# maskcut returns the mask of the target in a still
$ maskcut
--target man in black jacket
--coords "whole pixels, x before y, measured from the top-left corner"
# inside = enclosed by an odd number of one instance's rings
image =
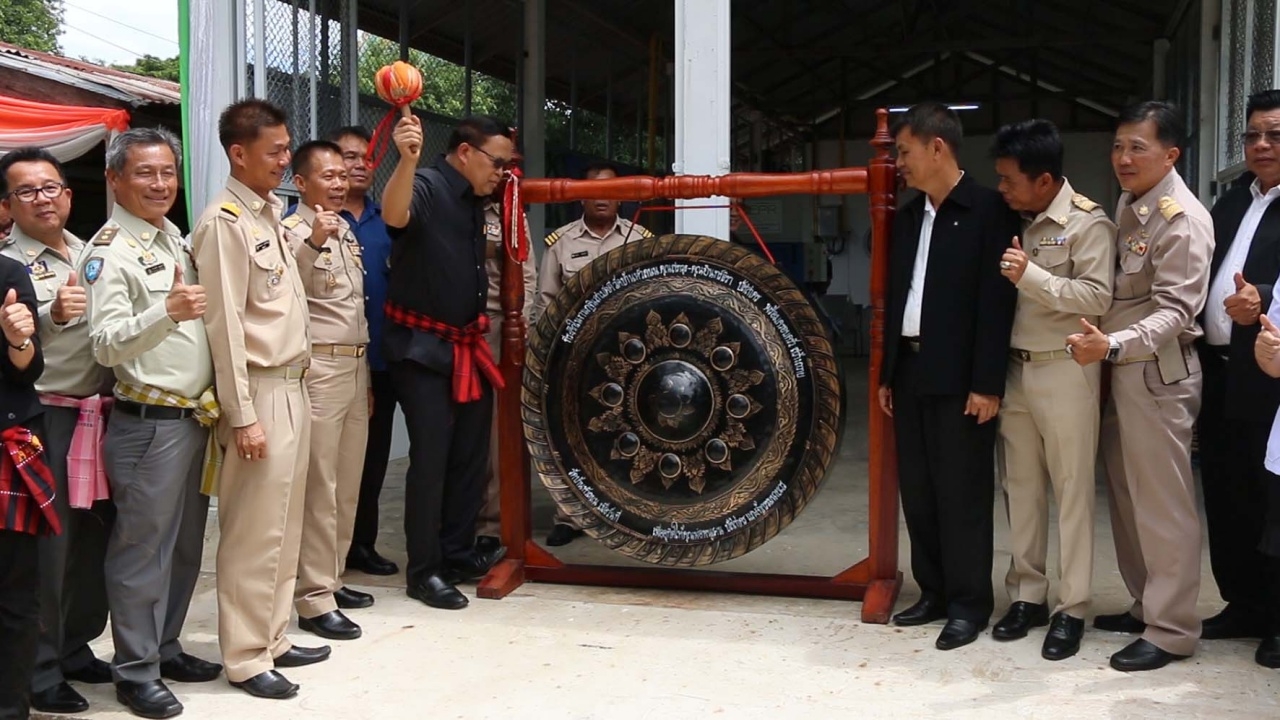
[[[1280,385],[1263,374],[1253,359],[1253,345],[1259,331],[1259,315],[1266,313],[1271,303],[1274,280],[1280,272],[1280,204],[1272,203],[1280,194],[1280,90],[1267,90],[1248,97],[1243,154],[1253,182],[1238,184],[1222,196],[1212,209],[1216,245],[1212,261],[1209,297],[1200,320],[1206,334],[1197,342],[1204,375],[1203,405],[1198,417],[1202,480],[1212,572],[1227,607],[1203,623],[1202,639],[1261,638],[1266,630],[1264,560],[1258,549],[1267,497],[1266,446],[1273,419],[1280,404]]]
[[[922,193],[900,209],[893,231],[883,364],[878,382],[881,409],[894,418],[902,502],[911,544],[912,571],[923,595],[916,604],[894,617],[895,625],[922,625],[944,617],[948,620],[935,645],[946,651],[971,643],[987,625],[994,605],[992,588],[995,419],[1004,389],[1016,290],[1000,273],[1001,256],[1020,230],[1019,220],[995,190],[984,188],[960,169],[956,157],[963,132],[955,112],[934,102],[913,106],[894,127],[898,168],[906,184]]]

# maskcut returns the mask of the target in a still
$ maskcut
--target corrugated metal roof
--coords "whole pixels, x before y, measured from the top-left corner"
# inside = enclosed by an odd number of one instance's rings
[[[6,43],[0,42],[0,68],[12,69],[42,77],[123,102],[135,107],[150,104],[181,104],[181,93],[179,83],[148,77],[24,48]]]

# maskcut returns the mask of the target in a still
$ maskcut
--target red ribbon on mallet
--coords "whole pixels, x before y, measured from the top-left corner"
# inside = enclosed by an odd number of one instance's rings
[[[375,73],[374,83],[377,95],[393,106],[376,127],[367,153],[366,160],[371,169],[377,168],[389,148],[391,135],[396,119],[397,109],[401,116],[407,118],[412,116],[409,106],[422,95],[424,82],[421,72],[411,64],[397,60],[391,64],[383,66]]]

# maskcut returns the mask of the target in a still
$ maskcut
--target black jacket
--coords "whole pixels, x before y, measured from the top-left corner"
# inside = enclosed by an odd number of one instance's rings
[[[1271,423],[1280,404],[1280,382],[1264,374],[1258,367],[1254,358],[1254,345],[1261,328],[1260,324],[1245,326],[1233,323],[1229,350],[1230,368],[1226,378],[1226,418]],[[1265,212],[1254,235],[1242,272],[1245,279],[1256,287],[1261,297],[1263,314],[1267,312],[1272,300],[1273,286],[1280,273],[1280,201],[1271,204]],[[1241,223],[1252,202],[1252,195],[1248,185],[1233,187],[1216,202],[1211,212],[1214,226],[1215,244],[1210,277],[1215,278],[1226,257]],[[1204,325],[1204,312],[1198,320]],[[1205,343],[1203,336],[1198,342]]]
[[[35,345],[35,354],[31,363],[23,370],[17,370],[9,356],[7,340],[0,348],[0,430],[26,423],[43,412],[34,384],[43,372],[44,362],[37,335],[31,339]],[[34,318],[37,314],[37,303],[33,287],[25,265],[6,257],[0,257],[0,303],[11,289],[16,289],[18,302],[26,303]]]
[[[921,315],[921,382],[916,390],[923,395],[966,395],[973,393],[1003,396],[1010,338],[1017,295],[1015,286],[1000,274],[999,262],[1004,251],[1021,231],[1020,219],[1004,202],[998,192],[981,186],[966,173],[938,209],[934,222]],[[880,375],[880,385],[892,385],[896,362],[901,352],[902,322],[924,215],[924,194],[899,209],[892,232],[883,366]]]

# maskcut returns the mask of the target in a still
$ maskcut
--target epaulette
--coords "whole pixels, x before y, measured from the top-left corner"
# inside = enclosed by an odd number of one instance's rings
[[[230,216],[234,219],[238,219],[241,213],[241,210],[238,205],[233,202],[227,202],[220,205],[220,211]]]
[[[651,231],[644,227],[640,225],[641,235],[645,238],[650,238],[655,236]]]
[[[1158,206],[1163,216],[1167,222],[1170,222],[1183,213],[1183,209],[1179,203],[1170,196],[1162,196],[1158,203]]]
[[[1077,193],[1072,196],[1072,203],[1078,208],[1086,212],[1091,212],[1100,207],[1100,205],[1081,194]]]
[[[111,244],[119,230],[118,226],[112,225],[103,228],[91,243],[95,246],[106,246]]]
[[[297,213],[286,218],[282,222],[283,226],[289,229],[294,229],[302,222],[302,218]]]
[[[560,237],[562,233],[558,230],[553,232],[546,236],[545,241],[546,246],[549,247],[553,246]]]

